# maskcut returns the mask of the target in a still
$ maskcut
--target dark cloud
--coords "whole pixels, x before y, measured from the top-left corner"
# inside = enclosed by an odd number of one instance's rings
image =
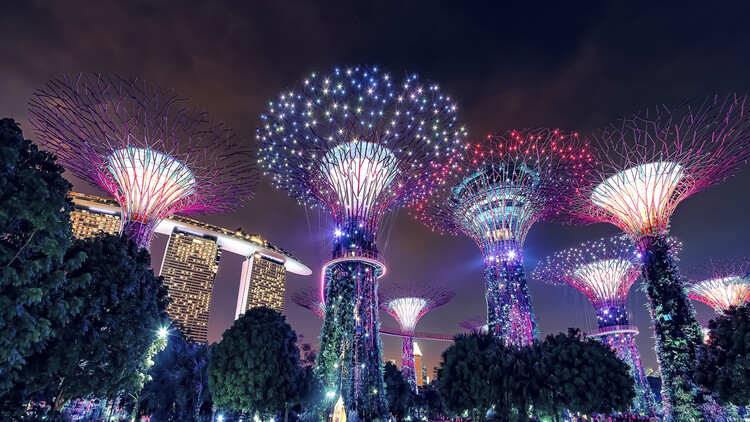
[[[59,74],[86,71],[112,72],[156,81],[192,97],[238,129],[249,142],[254,142],[254,129],[265,103],[278,92],[291,87],[305,74],[347,64],[366,63],[382,66],[394,74],[414,71],[437,83],[459,100],[460,116],[473,136],[527,126],[552,126],[588,133],[618,117],[656,103],[715,93],[750,93],[747,12],[745,5],[689,3],[565,2],[526,5],[498,2],[327,2],[89,1],[57,2],[5,1],[0,18],[0,39],[3,43],[0,71],[0,116],[13,116],[23,123],[28,137],[34,137],[25,121],[27,100],[36,87]],[[388,217],[380,237],[389,269],[382,281],[432,281],[450,285],[459,292],[454,301],[425,315],[418,329],[453,334],[460,320],[484,312],[482,264],[478,249],[467,238],[438,235],[415,223],[403,211]],[[679,205],[671,231],[685,242],[681,265],[688,266],[713,258],[747,253],[750,228],[744,216],[749,204],[750,170]],[[314,271],[313,277],[290,276],[288,291],[316,283],[328,249],[328,217],[302,208],[264,181],[258,194],[246,207],[229,215],[204,217],[208,222],[260,233],[305,261]],[[593,312],[583,296],[568,288],[543,285],[533,280],[529,283],[543,335],[573,326],[593,327]],[[549,253],[589,239],[618,232],[613,226],[568,227],[538,223],[527,238],[525,256],[528,269]],[[638,339],[646,366],[656,366],[644,294],[634,287],[627,304],[642,332]],[[320,323],[312,314],[287,301],[288,321],[310,341],[317,339]],[[233,297],[232,270],[223,268],[219,286],[223,300]],[[434,366],[445,343],[421,343],[429,367]],[[217,338],[232,316],[213,315],[212,337]],[[395,358],[400,350],[398,340],[385,337],[387,355]],[[710,319],[713,311],[697,303],[700,319]],[[389,316],[382,316],[387,326],[396,324]],[[77,189],[95,192],[78,181]]]

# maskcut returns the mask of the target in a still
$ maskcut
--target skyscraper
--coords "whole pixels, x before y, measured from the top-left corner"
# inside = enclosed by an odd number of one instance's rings
[[[257,235],[247,234],[239,230],[230,230],[185,217],[173,215],[160,223],[154,230],[159,235],[170,236],[160,269],[154,265],[164,278],[173,302],[168,311],[179,327],[191,341],[207,341],[208,318],[214,280],[218,267],[219,256],[223,251],[247,257],[242,270],[236,316],[253,307],[264,306],[283,312],[286,280],[286,271],[301,275],[310,275],[312,271],[290,254],[271,244],[265,239]],[[114,200],[76,193],[70,193],[75,209],[71,216],[75,236],[80,238],[93,236],[99,232],[118,233],[121,225],[121,208]],[[156,245],[150,245],[149,250],[156,256],[161,252],[153,250]]]
[[[167,309],[169,315],[181,331],[185,334],[189,341],[198,342],[207,342],[208,325],[212,290],[220,256],[217,242],[215,237],[192,234],[175,229],[171,235],[164,257],[160,273],[164,278],[164,282],[169,290],[168,295],[171,301]]]
[[[257,251],[246,259],[243,265],[235,318],[253,307],[265,306],[283,313],[284,309],[286,278],[286,269],[284,265],[286,260],[284,256],[270,251],[266,252]]]
[[[416,375],[417,385],[419,387],[423,387],[425,383],[426,372],[421,351],[417,343],[414,341],[414,362]]]
[[[81,239],[94,236],[100,232],[111,234],[119,232],[121,220],[119,211],[108,209],[100,209],[96,207],[101,198],[75,193],[69,193],[74,202],[74,208],[70,215],[74,236]]]

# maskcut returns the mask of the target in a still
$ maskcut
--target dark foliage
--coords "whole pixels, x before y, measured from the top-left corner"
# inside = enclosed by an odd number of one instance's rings
[[[63,168],[55,162],[54,156],[37,148],[31,141],[23,139],[19,126],[11,119],[0,119],[0,397],[4,396],[13,385],[27,356],[39,348],[69,316],[76,313],[81,301],[64,294],[68,288],[62,266],[65,252],[70,242],[71,229],[69,215],[72,205],[66,195],[72,185],[62,178]]]
[[[294,405],[304,401],[316,391],[311,369],[300,367],[300,352],[296,345],[297,335],[285,321],[285,317],[278,312],[265,307],[249,309],[224,333],[222,341],[214,346],[208,372],[211,389],[215,405],[239,411],[244,410],[252,410],[273,415],[286,411]]]
[[[549,335],[541,345],[541,353],[544,359],[548,380],[547,390],[551,393],[551,403],[556,411],[564,408],[570,411],[584,414],[622,412],[626,411],[635,397],[634,381],[627,364],[618,358],[612,349],[596,340],[583,338],[578,330],[571,330],[566,334]]]
[[[170,339],[168,347],[154,357],[154,365],[149,369],[150,380],[145,384],[141,393],[142,411],[159,421],[196,421],[210,417],[212,405],[211,394],[209,388],[207,370],[210,360],[212,346],[204,344],[192,344],[176,337]]]
[[[396,365],[391,362],[386,362],[384,369],[384,380],[386,388],[386,392],[385,396],[388,403],[388,411],[399,420],[403,420],[408,415],[409,409],[414,404],[414,399],[412,396],[412,389],[409,383],[405,380],[403,375]]]
[[[134,393],[141,389],[154,342],[158,340],[158,331],[167,319],[165,311],[167,303],[166,290],[160,277],[156,277],[150,267],[150,257],[146,249],[141,249],[130,239],[117,235],[102,234],[94,238],[74,241],[65,257],[86,256],[85,260],[80,267],[68,273],[69,280],[90,280],[69,294],[82,301],[81,312],[68,320],[65,326],[58,330],[45,349],[29,357],[23,372],[25,384],[16,387],[24,388],[29,397],[46,396],[53,402],[54,410],[59,411],[70,399],[94,396],[104,399],[113,399],[120,394]]]
[[[709,322],[709,339],[708,343],[699,347],[695,372],[695,379],[698,384],[717,395],[719,403],[726,405],[731,403],[737,406],[750,406],[750,304],[741,307],[731,308],[722,315]]]
[[[550,335],[543,341],[524,347],[505,346],[501,340],[491,335],[481,334],[462,335],[457,337],[454,344],[443,353],[443,359],[438,370],[438,392],[448,410],[457,413],[473,410],[477,419],[483,419],[488,410],[494,407],[493,417],[501,420],[528,421],[532,413],[557,418],[565,409],[581,413],[625,411],[635,397],[634,382],[625,363],[616,357],[615,353],[608,347],[595,340],[583,338],[577,330],[571,330],[566,334]]]
[[[480,418],[491,405],[491,390],[487,375],[489,371],[491,351],[497,344],[494,337],[488,334],[474,334],[468,335],[463,334],[456,336],[454,343],[442,353],[442,358],[437,373],[437,390],[447,410],[456,414],[460,414],[466,411],[480,410]]]

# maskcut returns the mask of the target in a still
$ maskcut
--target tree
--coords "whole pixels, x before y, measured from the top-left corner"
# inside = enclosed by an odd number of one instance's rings
[[[23,374],[28,392],[49,395],[53,400],[55,412],[59,411],[71,398],[83,398],[91,396],[112,399],[120,394],[139,391],[152,356],[152,344],[158,340],[158,332],[166,320],[167,292],[160,277],[156,277],[150,267],[150,257],[146,249],[141,249],[129,238],[118,235],[101,234],[96,237],[74,241],[65,257],[85,255],[85,260],[80,267],[68,273],[69,280],[88,279],[89,283],[80,283],[80,287],[70,294],[82,301],[81,312],[68,320],[64,327],[58,331],[45,349],[29,357]]]
[[[212,346],[205,344],[188,343],[183,339],[176,337],[169,340],[169,346],[155,356],[153,365],[149,371],[150,379],[144,386],[141,395],[141,402],[146,413],[150,413],[155,420],[164,421],[193,421],[200,420],[201,415],[211,411],[212,404],[208,381],[207,369],[210,361]]]
[[[431,382],[420,389],[419,394],[421,396],[420,400],[423,405],[424,415],[430,420],[432,421],[441,419],[444,414],[443,403],[437,390],[437,382]]]
[[[80,303],[75,297],[65,296],[65,300],[54,300],[55,296],[72,286],[66,282],[62,265],[65,252],[70,242],[71,227],[68,216],[73,205],[66,195],[72,185],[62,178],[63,168],[55,162],[54,155],[38,149],[31,141],[23,139],[19,126],[11,119],[0,119],[0,211],[0,397],[7,393],[17,379],[26,357],[43,346],[45,342],[64,321],[79,309]]]
[[[404,378],[403,374],[393,362],[386,362],[384,370],[384,380],[386,388],[386,399],[388,403],[388,411],[399,420],[403,420],[408,414],[409,408],[413,401],[412,395],[412,388]]]
[[[515,419],[521,421],[526,421],[530,419],[529,412],[532,407],[537,413],[549,407],[547,390],[548,386],[548,377],[539,342],[523,347],[506,346],[499,340],[496,345],[491,351],[489,358],[491,363],[486,376],[491,387],[491,401],[495,407],[494,413],[498,419]]]
[[[541,345],[541,353],[548,376],[547,391],[551,393],[551,406],[555,412],[564,408],[572,412],[588,414],[593,412],[602,413],[611,413],[617,411],[626,411],[635,397],[634,382],[626,363],[619,359],[611,348],[594,339],[584,338],[577,329],[570,329],[567,334],[549,335]]]
[[[694,377],[697,384],[716,394],[721,405],[732,404],[739,406],[750,406],[750,305],[729,308],[724,314],[709,322],[709,339],[707,343],[699,347]]]
[[[263,306],[249,310],[238,318],[230,328],[224,332],[222,341],[215,345],[208,371],[209,379],[215,405],[220,407],[225,406],[237,411],[241,410],[274,414],[285,410],[285,421],[291,406],[304,400],[310,392],[310,383],[305,381],[305,374],[300,365],[300,352],[296,345],[297,335],[285,321],[285,317],[276,311]]]
[[[478,418],[483,419],[487,411],[491,406],[491,390],[487,375],[490,365],[490,352],[497,344],[492,334],[480,334],[474,333],[457,335],[454,340],[454,344],[447,348],[442,354],[442,359],[437,372],[438,392],[445,406],[449,411],[460,414],[466,411],[478,410]]]

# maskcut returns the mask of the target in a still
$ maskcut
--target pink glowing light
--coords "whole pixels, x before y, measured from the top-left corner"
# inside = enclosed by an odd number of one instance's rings
[[[744,257],[726,259],[716,261],[712,260],[692,268],[685,273],[690,283],[688,290],[688,294],[690,298],[704,303],[714,308],[717,313],[722,313],[733,306],[741,306],[750,301],[750,276],[748,272],[750,268],[750,258]]]

